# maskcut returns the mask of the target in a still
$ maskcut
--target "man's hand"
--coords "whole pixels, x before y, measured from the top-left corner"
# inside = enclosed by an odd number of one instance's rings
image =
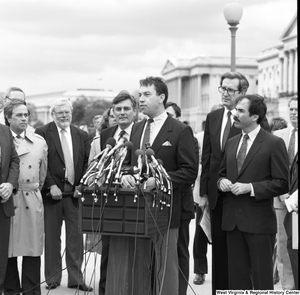
[[[127,174],[129,175],[123,175],[121,179],[121,183],[122,187],[127,188],[135,188],[136,183],[136,179],[131,175]]]
[[[57,185],[52,185],[50,188],[50,194],[53,200],[58,200],[62,199],[62,193],[60,189]]]
[[[246,194],[247,193],[251,193],[251,186],[248,182],[248,184],[244,183],[240,183],[238,182],[233,185],[232,184],[231,192],[236,195]]]
[[[0,197],[2,198],[1,203],[3,203],[7,202],[9,198],[12,194],[13,189],[13,185],[10,183],[2,183],[0,186]]]
[[[200,198],[199,207],[200,207],[203,212],[204,210],[209,204],[208,196],[206,195],[202,195],[204,196],[200,196]]]
[[[155,178],[153,177],[149,177],[146,182],[146,189],[151,190],[155,188],[156,187]]]
[[[233,186],[231,181],[225,178],[224,178],[220,180],[219,185],[219,189],[223,192],[228,192],[232,190],[232,186]]]

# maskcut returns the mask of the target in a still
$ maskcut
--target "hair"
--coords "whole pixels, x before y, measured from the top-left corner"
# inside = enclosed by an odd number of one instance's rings
[[[274,131],[282,129],[287,128],[288,124],[286,120],[284,118],[280,117],[274,117],[272,118],[271,118],[269,126],[271,131],[271,132],[275,132]]]
[[[109,127],[110,127],[109,124],[109,117],[112,113],[112,107],[110,107],[105,111],[104,112],[102,116],[102,118],[99,129],[100,131]]]
[[[130,95],[128,91],[124,90],[122,90],[113,100],[112,102],[113,106],[125,100],[129,99],[131,101],[133,109],[135,110],[137,105],[137,102],[135,98],[131,95]]]
[[[228,79],[238,79],[239,81],[238,90],[244,94],[246,94],[247,91],[249,87],[249,83],[245,76],[238,72],[225,72],[221,77],[220,82],[220,86],[222,86],[223,80],[227,78]]]
[[[26,99],[26,98],[25,94],[23,90],[17,87],[12,87],[8,88],[4,94],[4,99],[10,99],[10,96],[11,92],[17,91],[23,93],[24,97],[24,102]]]
[[[95,115],[93,118],[93,123],[95,123],[95,121],[102,118],[102,115]]]
[[[66,104],[70,106],[71,113],[73,111],[73,107],[71,102],[70,99],[66,98],[61,98],[54,100],[54,101],[50,108],[50,114],[52,114],[55,108],[59,106],[62,106]]]
[[[298,97],[296,96],[292,96],[294,97],[291,97],[288,103],[288,107],[290,107],[291,102],[295,100],[296,102],[298,99]]]
[[[154,85],[157,95],[165,94],[165,98],[163,102],[164,106],[166,105],[168,98],[168,88],[165,82],[162,78],[158,77],[149,76],[149,77],[140,80],[140,86],[149,86]]]
[[[175,112],[176,118],[181,117],[181,109],[176,103],[172,102],[168,102],[165,104],[165,108],[171,107],[173,108]]]
[[[5,105],[4,110],[5,125],[10,126],[10,122],[9,124],[8,119],[12,117],[13,111],[16,108],[22,105],[25,105],[26,107],[26,102],[24,100],[18,99],[15,99],[11,100]],[[30,112],[27,107],[28,113],[29,116],[30,114]]]
[[[250,103],[249,108],[249,114],[250,116],[254,115],[258,115],[257,124],[259,124],[262,122],[266,115],[267,109],[267,107],[263,97],[257,94],[253,94],[251,95],[243,95],[237,98],[237,103],[246,98],[247,99],[248,99]]]

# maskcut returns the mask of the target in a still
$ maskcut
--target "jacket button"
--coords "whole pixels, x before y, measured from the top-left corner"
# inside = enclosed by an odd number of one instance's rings
[[[17,209],[17,206],[14,206],[14,209]]]
[[[30,169],[33,167],[30,165],[27,167]]]
[[[29,209],[28,205],[27,207],[26,205],[26,209]]]
[[[28,194],[30,193],[26,192],[26,196],[30,195]]]
[[[30,182],[30,179],[27,179],[27,182]]]

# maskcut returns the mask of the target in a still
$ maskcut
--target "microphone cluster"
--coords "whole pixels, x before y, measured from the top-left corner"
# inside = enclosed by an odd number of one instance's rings
[[[150,177],[153,177],[155,181],[155,191],[153,201],[153,206],[160,206],[161,210],[164,205],[169,207],[172,193],[172,183],[170,178],[163,166],[163,162],[159,159],[156,159],[154,151],[149,147],[145,152],[139,149],[134,152],[137,157],[137,166],[129,167],[123,165],[127,154],[133,147],[132,143],[123,137],[118,142],[113,138],[109,138],[106,143],[106,148],[94,157],[80,183],[82,188],[88,186],[94,187],[92,195],[96,203],[98,200],[96,192],[99,187],[100,187],[106,202],[111,188],[113,188],[115,201],[118,201],[118,189],[121,185],[121,177],[127,174],[134,175],[137,190],[141,188],[146,189],[147,181]],[[135,202],[138,194],[135,194],[134,201]],[[82,201],[85,200],[81,191]]]

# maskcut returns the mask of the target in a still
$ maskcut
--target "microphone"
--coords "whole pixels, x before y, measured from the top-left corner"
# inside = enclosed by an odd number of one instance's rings
[[[132,142],[128,141],[126,141],[123,148],[120,152],[119,164],[115,178],[115,181],[118,181],[120,177],[121,168],[124,161],[126,157],[127,153],[127,151],[132,149],[133,145]]]
[[[116,140],[112,137],[108,138],[108,139],[106,143],[106,148],[95,156],[93,159],[94,160],[98,159],[107,149],[109,150],[113,148],[116,144]]]
[[[127,140],[125,137],[121,137],[119,141],[116,144],[110,151],[107,155],[107,157],[109,157],[114,154],[116,150],[123,146]]]
[[[140,182],[141,174],[142,170],[143,162],[142,158],[144,154],[143,150],[139,149],[138,148],[135,152],[135,155],[138,156],[137,161],[137,165],[139,166],[137,166],[139,170],[138,178],[138,182]]]

